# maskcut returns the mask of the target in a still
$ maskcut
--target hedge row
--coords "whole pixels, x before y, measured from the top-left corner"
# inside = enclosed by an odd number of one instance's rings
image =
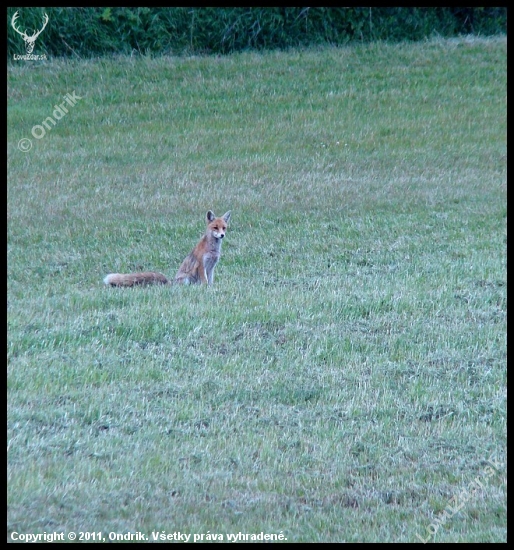
[[[114,53],[129,54],[136,52],[143,54],[223,54],[244,50],[280,49],[321,44],[341,45],[353,41],[415,41],[436,35],[450,37],[464,34],[485,35],[507,33],[507,9],[503,7],[481,8],[458,7],[436,8],[368,8],[364,7],[348,8],[161,8],[136,7],[20,8],[8,8],[8,58],[26,53],[26,43],[11,25],[13,15],[18,12],[15,26],[30,37],[43,26],[44,13],[49,17],[48,25],[35,42],[34,54],[63,57],[72,56],[87,57],[108,55]]]

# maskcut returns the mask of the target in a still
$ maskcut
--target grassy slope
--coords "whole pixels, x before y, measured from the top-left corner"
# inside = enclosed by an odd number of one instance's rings
[[[506,412],[506,254],[506,40],[501,38],[238,55],[222,58],[127,58],[78,62],[18,63],[8,68],[8,436],[8,532],[94,531],[115,532],[164,530],[191,533],[284,532],[289,541],[417,541],[446,505],[486,469],[486,459],[495,453],[504,461]],[[207,208],[221,214],[231,208],[232,220],[213,288],[107,289],[100,284],[106,272],[154,268],[172,276],[202,232]],[[435,535],[436,541],[503,541],[506,537],[506,472],[503,466]],[[30,134],[72,90],[83,98],[39,141]],[[33,148],[24,154],[15,146],[22,137],[32,138]]]

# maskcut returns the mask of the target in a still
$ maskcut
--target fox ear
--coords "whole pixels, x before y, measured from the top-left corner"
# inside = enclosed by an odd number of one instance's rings
[[[210,222],[214,220],[215,219],[215,215],[210,209],[207,213],[206,218],[207,216],[207,222]]]
[[[222,217],[225,221],[226,222],[228,223],[231,215],[231,211],[227,211]]]

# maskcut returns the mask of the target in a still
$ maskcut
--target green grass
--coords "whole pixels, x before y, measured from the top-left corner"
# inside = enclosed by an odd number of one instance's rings
[[[437,40],[407,45],[380,44],[222,57],[97,59],[90,61],[19,62],[8,66],[8,541],[13,533],[127,532],[204,533],[283,533],[288,542],[344,541],[435,542],[505,542],[506,536],[506,37],[486,39]],[[207,209],[219,214],[233,212],[213,287],[110,289],[101,284],[105,273],[146,269],[173,275],[202,232]],[[30,130],[49,116],[68,92],[83,98],[38,141]],[[459,495],[485,470],[492,455],[501,463],[466,503]],[[436,520],[450,504],[463,508],[436,528]],[[25,154],[16,147],[21,138],[31,138],[33,148]]]

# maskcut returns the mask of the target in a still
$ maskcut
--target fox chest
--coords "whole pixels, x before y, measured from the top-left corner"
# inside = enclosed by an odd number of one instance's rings
[[[219,260],[220,254],[215,252],[208,252],[203,254],[203,262],[204,268],[207,273],[210,273],[214,268]]]

